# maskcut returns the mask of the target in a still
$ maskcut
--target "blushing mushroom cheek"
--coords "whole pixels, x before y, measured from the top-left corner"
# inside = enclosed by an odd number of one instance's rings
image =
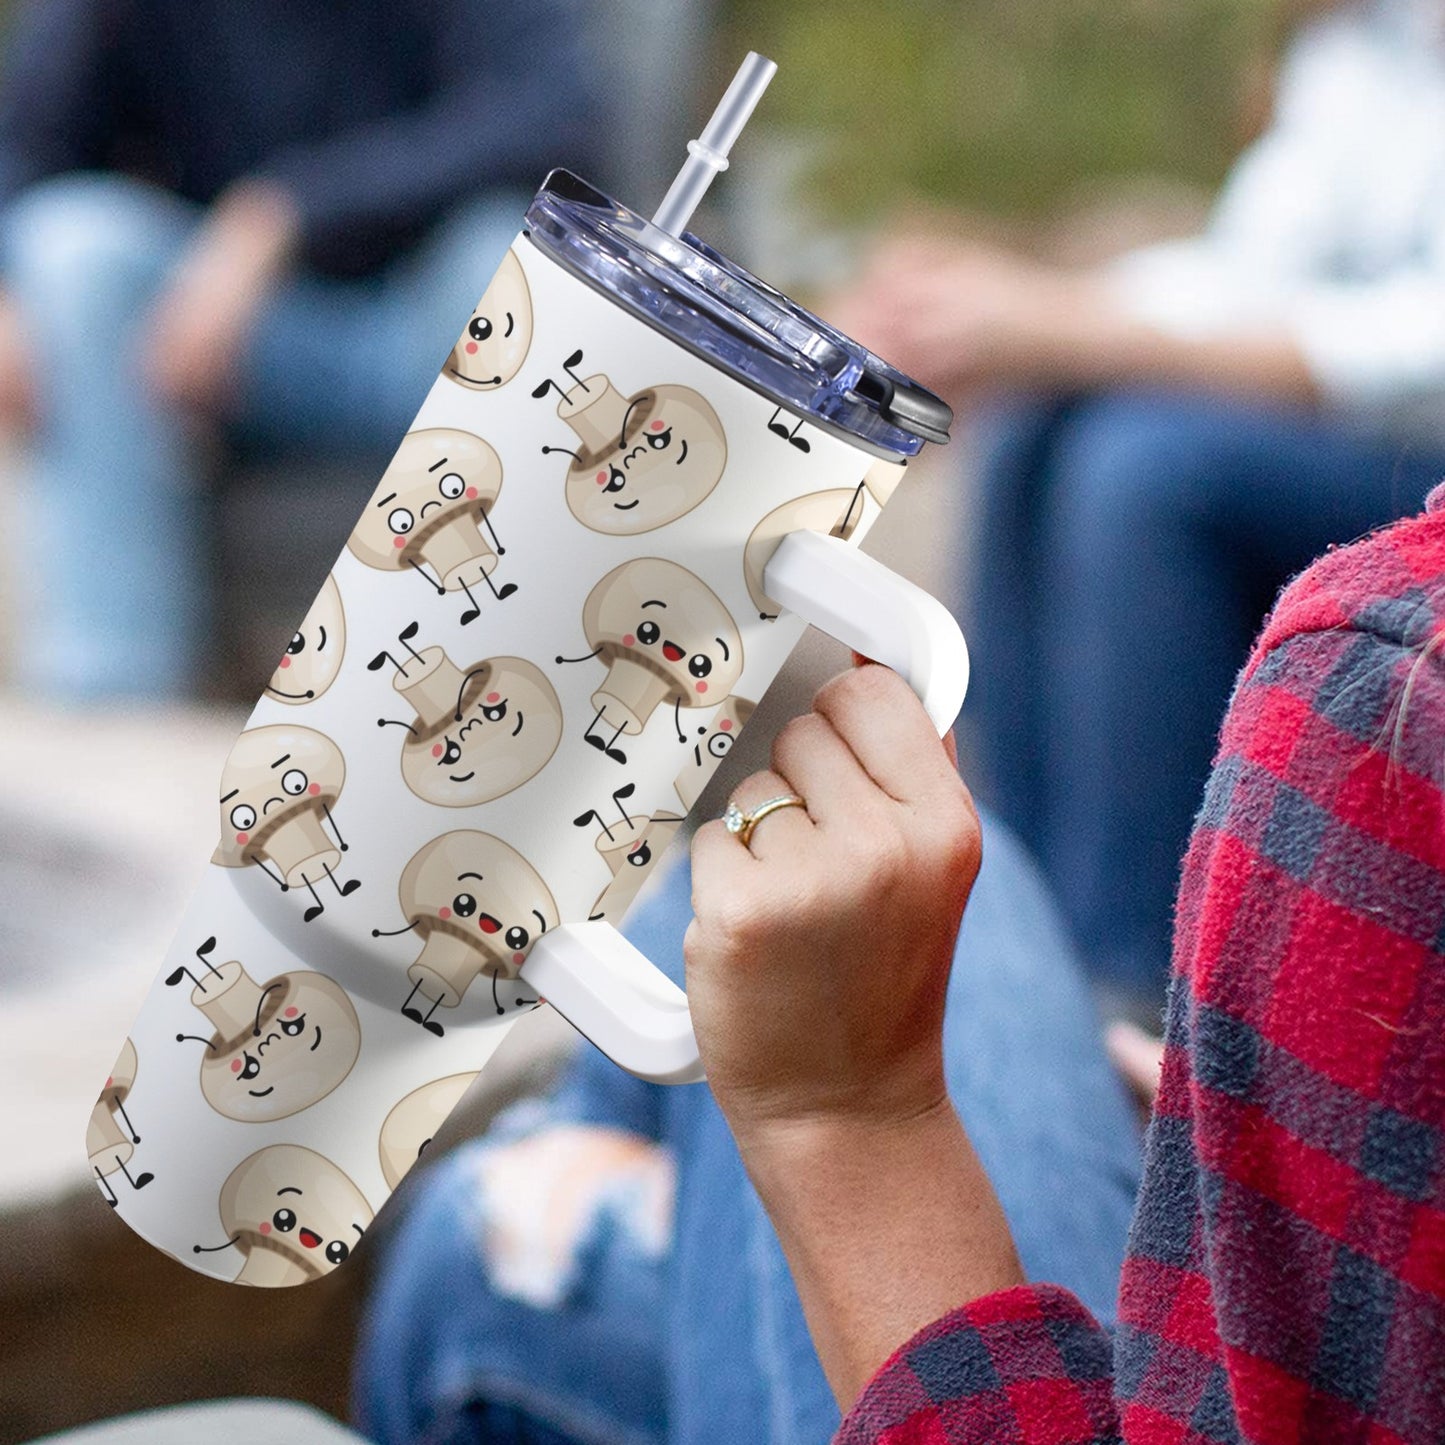
[[[451,919],[452,911],[448,906],[443,906],[438,909],[438,917],[443,920]]]
[[[465,345],[465,351],[470,355],[474,355],[478,350],[478,344],[474,341],[468,341]]]
[[[268,1221],[262,1221],[257,1228],[262,1235],[270,1235],[272,1228],[272,1224]]]
[[[635,635],[631,633],[627,633],[622,638],[623,644],[628,647],[634,647],[636,640]]]
[[[319,796],[321,791],[321,787],[319,783],[313,782],[309,786],[308,791],[311,796]],[[700,684],[700,691],[702,685]]]

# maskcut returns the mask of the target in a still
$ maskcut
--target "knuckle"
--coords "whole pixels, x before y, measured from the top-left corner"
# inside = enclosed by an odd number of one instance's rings
[[[776,766],[791,758],[795,758],[815,744],[821,729],[828,725],[813,711],[793,717],[779,730],[771,752]],[[780,765],[780,771],[785,771]]]

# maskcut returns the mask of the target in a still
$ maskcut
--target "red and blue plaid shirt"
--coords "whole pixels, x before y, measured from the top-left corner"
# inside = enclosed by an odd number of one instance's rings
[[[1041,1283],[977,1299],[922,1330],[881,1367],[842,1425],[837,1445],[1233,1445],[1443,1445],[1445,1430],[1445,510],[1433,510],[1324,557],[1286,589],[1240,678],[1185,862],[1178,906],[1163,1080],[1148,1137],[1145,1175],[1121,1283],[1119,1327],[1112,1340],[1071,1294]]]

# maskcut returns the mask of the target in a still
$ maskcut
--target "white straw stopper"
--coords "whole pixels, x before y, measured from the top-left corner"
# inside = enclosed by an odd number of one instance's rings
[[[652,219],[654,225],[675,236],[680,236],[716,174],[727,168],[729,152],[777,70],[776,64],[755,52],[749,52],[713,113],[700,138],[688,142],[689,155]]]

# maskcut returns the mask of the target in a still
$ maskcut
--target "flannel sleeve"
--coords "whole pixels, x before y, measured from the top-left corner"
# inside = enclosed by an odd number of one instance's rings
[[[1277,618],[1243,676],[1225,722],[1218,758],[1185,864],[1176,929],[1176,978],[1166,1073],[1150,1149],[1177,1138],[1171,1178],[1190,1172],[1198,1205],[1187,1267],[1207,1278],[1209,1311],[1170,1252],[1184,1243],[1177,1235],[1150,1250],[1148,1174],[1123,1288],[1121,1345],[1130,1328],[1167,1342],[1133,1378],[1123,1426],[1166,1412],[1233,1413],[1241,1439],[1317,1445],[1445,1440],[1445,793],[1445,694],[1438,587],[1399,576],[1346,602],[1299,585],[1285,615],[1346,609],[1348,621],[1289,634]],[[1399,572],[1401,553],[1382,543],[1364,561]]]
[[[1366,601],[1347,622],[1334,596],[1299,595],[1294,615],[1320,610],[1332,623],[1293,634],[1276,623],[1244,673],[1224,725],[1221,746],[1183,869],[1163,1085],[1148,1139],[1144,1184],[1121,1288],[1120,1328],[1112,1343],[1070,1294],[1048,1285],[1026,1286],[972,1302],[922,1330],[881,1367],[845,1419],[836,1445],[1093,1445],[1237,1439],[1280,1445],[1437,1445],[1445,1436],[1445,942],[1445,681],[1439,642],[1445,634],[1427,594],[1414,587]]]
[[[945,1316],[919,1331],[881,1367],[853,1405],[835,1438],[834,1445],[1117,1445],[1119,1438],[1112,1392],[1110,1338],[1072,1294],[1051,1285],[1025,1285],[984,1297]]]

